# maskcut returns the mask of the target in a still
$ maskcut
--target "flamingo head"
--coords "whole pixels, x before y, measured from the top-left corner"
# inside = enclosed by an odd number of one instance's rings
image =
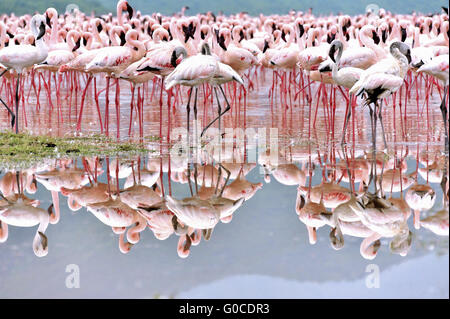
[[[128,1],[124,0],[120,0],[118,4],[118,8],[120,8],[122,10],[127,11],[130,20],[133,16],[134,12],[133,8],[129,5]]]
[[[412,240],[412,232],[408,230],[410,229],[406,229],[394,237],[390,244],[390,249],[392,253],[400,254],[402,256],[406,256],[411,246]]]
[[[39,40],[45,35],[46,31],[46,18],[42,15],[38,15],[40,14],[33,16],[31,23],[33,32],[33,36],[34,35],[36,40]]]
[[[47,236],[43,233],[39,231],[38,231],[35,236],[34,240],[33,241],[33,250],[36,256],[39,257],[43,257],[47,255],[48,253],[48,240]]]
[[[45,15],[44,13],[46,23],[49,28],[52,28],[51,21],[54,17],[57,17],[57,12],[55,8],[49,8],[45,11]]]

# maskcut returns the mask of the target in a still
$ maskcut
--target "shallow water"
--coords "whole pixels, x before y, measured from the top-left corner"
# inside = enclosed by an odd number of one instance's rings
[[[286,185],[277,173],[288,164],[294,164],[306,190],[325,182],[335,182],[348,190],[352,187],[341,177],[346,171],[345,161],[360,158],[366,168],[363,175],[369,179],[371,146],[371,126],[367,107],[356,106],[354,122],[350,122],[348,144],[344,149],[339,144],[345,110],[345,101],[337,89],[334,128],[330,109],[319,103],[315,128],[314,118],[318,85],[311,86],[312,108],[304,95],[292,103],[286,94],[287,108],[283,108],[278,91],[272,104],[269,94],[272,71],[267,70],[255,81],[255,89],[248,92],[246,107],[232,101],[232,109],[222,120],[222,129],[254,129],[258,134],[257,144],[250,138],[226,145],[221,154],[222,164],[230,158],[236,163],[254,163],[254,167],[244,178],[253,183],[261,183],[262,187],[234,213],[230,223],[218,222],[208,242],[203,237],[198,246],[191,246],[189,257],[182,259],[177,254],[178,235],[172,234],[167,240],[158,240],[148,227],[128,254],[121,254],[118,246],[119,236],[84,207],[74,213],[68,206],[67,197],[59,193],[60,219],[57,224],[50,224],[45,233],[48,238],[48,255],[39,259],[33,252],[32,241],[37,228],[8,226],[8,239],[0,245],[0,296],[4,298],[28,297],[183,298],[335,298],[449,298],[448,213],[446,226],[447,236],[440,236],[425,228],[414,229],[413,216],[408,217],[408,227],[412,234],[411,246],[405,257],[391,251],[389,244],[393,238],[383,237],[375,260],[365,260],[360,253],[361,238],[344,235],[345,246],[337,251],[331,247],[329,235],[331,227],[326,225],[317,229],[317,244],[309,244],[307,228],[296,213],[297,185]],[[405,109],[403,92],[401,114],[397,95],[394,121],[393,101],[389,100],[383,111],[388,149],[385,153],[383,173],[389,170],[399,173],[404,177],[411,177],[409,185],[400,185],[401,191],[394,192],[386,173],[384,195],[388,198],[405,196],[417,172],[417,183],[430,185],[436,195],[432,208],[421,213],[421,220],[449,207],[444,200],[441,177],[446,175],[442,119],[439,109],[440,97],[435,86],[427,109],[423,90],[417,99],[413,88]],[[189,183],[175,181],[167,171],[186,173],[187,161],[177,146],[176,139],[167,140],[167,133],[179,128],[185,128],[187,91],[182,92],[183,103],[179,102],[169,121],[165,93],[161,127],[157,87],[151,102],[152,86],[151,81],[144,105],[144,121],[143,136],[159,136],[162,130],[161,141],[148,143],[149,153],[129,158],[100,158],[98,182],[109,184],[111,190],[124,189],[125,181],[139,183],[141,173],[146,169],[163,173],[163,185],[158,190],[179,199],[191,196]],[[36,100],[33,91],[25,108],[27,123],[21,118],[21,129],[32,133],[59,136],[72,135],[76,130],[76,114],[80,106],[81,92],[73,92],[71,108],[66,90],[61,90],[61,119],[58,115],[57,96],[53,92],[52,101],[54,108],[50,109],[43,87],[40,98],[40,111],[36,110]],[[79,158],[70,161],[50,160],[30,169],[20,171],[20,180],[26,185],[24,176],[57,169],[59,174],[77,167],[85,185],[96,177],[86,172],[86,167],[96,169]],[[198,184],[202,179],[205,164],[217,164],[218,160],[210,147],[214,133],[210,130],[200,149],[193,147],[190,151],[194,159],[197,154]],[[127,140],[131,97],[128,84],[122,82],[120,96],[120,137]],[[89,91],[82,123],[81,135],[99,132],[99,122],[93,97]],[[38,180],[35,194],[25,191],[26,196],[40,200],[39,207],[46,209],[53,202],[49,185]],[[198,102],[200,128],[213,118],[217,107],[206,104],[200,91]],[[115,137],[116,130],[113,85],[110,94],[110,135]],[[0,130],[8,129],[8,113],[1,111],[0,116]],[[118,187],[116,178],[116,163],[131,162],[134,170],[121,165]],[[134,120],[131,139],[139,140],[139,124]],[[377,150],[381,151],[383,145],[379,125],[377,131]],[[75,273],[79,273],[79,288],[70,288]],[[103,93],[99,99],[102,115],[106,106]],[[59,186],[75,180],[74,176],[60,180]],[[15,183],[16,171],[9,171],[9,178]],[[297,88],[292,84],[290,89],[292,101]],[[98,79],[97,85],[103,89],[105,81]],[[262,127],[266,129],[266,149],[264,143]],[[4,182],[7,172],[3,169],[0,177]],[[373,180],[367,191],[375,192]],[[195,179],[190,183],[195,194]],[[327,85],[328,102],[331,90]],[[378,282],[373,276],[379,271]],[[194,175],[194,165],[189,166]],[[356,182],[355,191],[361,186]]]

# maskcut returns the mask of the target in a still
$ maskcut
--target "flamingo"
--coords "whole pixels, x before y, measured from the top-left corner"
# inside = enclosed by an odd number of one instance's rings
[[[110,199],[105,202],[94,203],[87,205],[87,209],[97,217],[101,221],[105,224],[113,228],[113,232],[120,234],[119,239],[119,248],[121,252],[125,254],[129,252],[132,246],[141,240],[139,233],[146,229],[147,222],[143,216],[133,209],[121,201],[119,197],[115,199]],[[127,243],[124,242],[125,227],[130,227],[127,233]]]
[[[52,204],[47,211],[41,208],[35,207],[29,204],[26,204],[20,196],[16,201],[12,202],[2,196],[8,204],[4,206],[0,206],[0,221],[2,222],[0,228],[0,242],[4,242],[6,240],[7,230],[3,223],[13,226],[24,227],[31,227],[39,225],[36,232],[32,245],[35,255],[39,257],[45,257],[48,253],[48,237],[44,234],[48,226],[50,218],[52,214]]]
[[[379,106],[377,101],[385,98],[395,92],[401,87],[409,65],[411,61],[411,51],[408,45],[401,42],[393,42],[390,47],[390,52],[392,56],[384,59],[373,65],[362,73],[359,80],[351,87],[349,94],[361,95],[364,93],[368,94],[365,100],[366,105],[374,104],[376,109],[378,106],[378,115],[381,125],[384,145],[386,149],[387,146],[381,114],[382,102]],[[375,117],[373,118],[373,111],[369,105],[370,115],[374,120],[372,126],[372,135],[373,143],[375,146],[375,132],[377,115],[375,110]]]
[[[412,234],[406,222],[407,217],[401,209],[389,201],[372,194],[366,193],[356,203],[356,205],[350,205],[351,209],[359,216],[362,223],[370,229],[374,231],[372,235],[366,238],[361,245],[360,251],[362,256],[367,259],[371,260],[375,258],[379,247],[379,238],[384,237],[393,238],[390,244],[390,248],[393,253],[397,253],[402,256],[406,256],[411,246]]]
[[[107,81],[114,73],[116,85],[116,109],[117,131],[117,138],[120,139],[120,114],[119,89],[119,79],[120,73],[124,70],[131,64],[139,60],[144,56],[146,51],[144,44],[140,41],[138,41],[139,33],[135,30],[129,30],[125,35],[127,46],[122,46],[108,47],[99,49],[96,52],[95,56],[86,66],[86,72],[103,72],[107,73]],[[82,109],[80,109],[79,128],[81,117]],[[107,92],[107,96],[109,87],[107,82]],[[108,124],[107,125],[107,135],[108,133]],[[107,118],[106,123],[109,123]]]
[[[433,215],[431,215],[424,219],[420,220],[420,225],[438,235],[443,236],[449,236],[449,214],[448,209],[444,208]]]
[[[219,134],[221,134],[221,129],[220,120],[223,115],[231,108],[229,103],[223,90],[222,85],[223,84],[233,81],[239,82],[243,87],[244,83],[240,75],[230,66],[226,64],[221,62],[217,62],[218,67],[215,74],[213,76],[209,81],[209,82],[213,87],[216,97],[218,105],[218,116],[209,123],[203,130],[200,136],[201,138],[209,127],[217,120],[219,120]],[[221,105],[219,99],[217,91],[218,86],[227,105],[227,106],[222,113],[221,109]],[[208,44],[202,46],[202,50],[201,51],[203,55],[211,56],[211,52]]]
[[[363,71],[361,68],[354,67],[348,66],[341,66],[341,58],[343,54],[343,43],[339,40],[334,40],[330,45],[329,56],[333,62],[332,67],[332,76],[333,80],[336,84],[344,87],[348,89],[351,89],[355,83],[359,80]],[[345,143],[345,139],[348,122],[351,116],[352,100],[352,95],[350,92],[348,99],[348,103],[346,111],[347,116],[345,117],[344,124],[343,134],[341,144]],[[337,49],[337,57],[334,56]]]
[[[48,50],[42,38],[44,36],[46,29],[45,24],[46,20],[44,16],[40,15],[34,15],[31,21],[31,29],[35,39],[35,46],[29,45],[19,45],[6,47],[0,50],[0,63],[3,64],[6,68],[0,75],[0,77],[8,70],[12,68],[17,72],[16,89],[16,102],[15,113],[1,100],[2,103],[11,115],[12,119],[11,124],[13,128],[15,123],[15,133],[19,132],[18,110],[19,104],[19,84],[21,75],[24,69],[40,63],[46,59],[48,54]]]
[[[423,185],[416,183],[411,186],[408,190],[405,195],[405,199],[409,206],[413,209],[414,213],[414,227],[418,230],[420,227],[420,211],[424,210],[426,211],[432,208],[434,204],[436,197],[435,191],[434,191],[429,184]]]
[[[443,82],[444,86],[444,91],[442,100],[440,106],[441,111],[444,125],[445,135],[445,145],[447,153],[448,151],[448,145],[449,141],[447,123],[448,125],[446,100],[449,89],[449,54],[439,56],[435,57],[430,61],[422,65],[417,71],[418,73],[422,72],[430,75],[434,77]]]
[[[211,81],[215,74],[218,74],[219,68],[218,61],[211,55],[198,54],[184,59],[164,80],[166,91],[176,85],[180,85],[192,87],[192,88],[189,92],[188,102],[186,107],[187,113],[187,130],[189,136],[190,127],[189,123],[190,105],[191,97],[193,89],[195,88],[194,107],[194,119],[197,120],[197,100],[198,86],[204,83]],[[186,57],[188,53],[184,47],[178,47],[173,51],[172,60],[177,60],[182,55]],[[205,42],[204,44],[205,50],[209,51],[209,47]]]

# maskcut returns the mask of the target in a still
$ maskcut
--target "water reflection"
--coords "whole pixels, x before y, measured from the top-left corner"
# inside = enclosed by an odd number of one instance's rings
[[[373,148],[366,152],[358,152],[354,149],[331,145],[323,150],[312,148],[310,144],[294,144],[284,147],[258,149],[258,156],[251,162],[256,146],[249,143],[245,148],[233,147],[231,154],[225,154],[226,161],[218,162],[212,154],[217,148],[190,149],[192,157],[174,157],[170,153],[163,157],[154,157],[150,154],[124,158],[110,158],[88,157],[50,160],[24,170],[8,170],[0,178],[1,199],[0,204],[0,242],[7,246],[8,237],[14,236],[14,227],[36,227],[31,244],[35,255],[41,257],[51,253],[53,240],[45,234],[48,227],[54,228],[66,213],[60,209],[60,200],[67,200],[68,209],[79,214],[89,212],[114,232],[120,251],[125,254],[141,243],[142,233],[150,230],[157,240],[166,240],[172,236],[179,237],[175,250],[182,259],[188,257],[192,249],[203,241],[214,240],[213,230],[231,222],[239,223],[239,213],[267,183],[275,182],[297,190],[295,198],[285,198],[282,193],[263,200],[291,203],[291,211],[297,213],[300,224],[305,226],[310,244],[316,244],[318,236],[326,236],[326,232],[317,233],[320,228],[329,229],[329,238],[332,249],[341,250],[349,237],[361,238],[360,253],[364,259],[374,259],[385,239],[392,254],[406,256],[414,244],[415,233],[430,231],[439,236],[449,236],[447,157],[436,150],[430,150],[428,144],[414,149],[407,146],[398,147],[392,152],[378,152]],[[47,191],[43,198],[33,198],[39,188]],[[259,171],[258,180],[247,179],[248,174]],[[51,207],[42,207],[46,196],[51,198]],[[278,151],[276,162],[270,155]],[[252,232],[252,225],[248,225],[249,237]]]

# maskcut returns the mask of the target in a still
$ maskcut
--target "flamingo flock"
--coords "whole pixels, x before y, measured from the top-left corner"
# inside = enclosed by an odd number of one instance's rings
[[[252,182],[245,177],[258,165],[248,162],[248,139],[238,144],[236,132],[223,131],[234,117],[234,129],[243,109],[243,128],[254,115],[246,110],[249,96],[259,96],[270,107],[271,117],[298,118],[298,126],[291,125],[290,137],[306,136],[298,128],[307,126],[308,149],[292,140],[286,148],[275,146],[280,155],[275,163],[269,152],[260,153],[257,160],[266,184],[274,180],[282,185],[298,187],[293,209],[306,227],[310,244],[316,243],[318,229],[329,225],[331,246],[337,250],[344,246],[344,235],[362,238],[360,253],[366,259],[374,259],[381,245],[380,238],[390,238],[390,252],[405,256],[413,243],[407,220],[412,214],[414,229],[425,228],[439,235],[448,235],[448,151],[449,23],[447,11],[430,14],[394,14],[385,10],[353,16],[344,15],[316,16],[311,13],[291,10],[288,14],[253,17],[243,13],[228,16],[209,13],[186,16],[186,7],[170,17],[155,13],[147,16],[135,10],[127,0],[118,0],[116,15],[89,16],[77,10],[72,14],[62,14],[49,7],[42,15],[0,16],[0,100],[4,116],[15,133],[28,127],[27,115],[42,116],[41,107],[57,113],[57,122],[72,122],[71,116],[65,118],[63,105],[76,115],[72,133],[81,134],[86,113],[92,111],[98,119],[98,133],[110,136],[110,90],[114,91],[116,140],[121,138],[121,116],[124,112],[124,86],[129,85],[128,136],[134,135],[133,115],[138,124],[139,143],[146,137],[146,108],[158,112],[160,158],[138,157],[127,160],[91,157],[57,160],[24,170],[7,170],[0,180],[0,243],[8,239],[8,225],[20,227],[38,227],[31,247],[38,257],[49,253],[46,229],[60,220],[59,193],[66,197],[69,210],[76,211],[84,208],[119,236],[119,251],[127,254],[141,239],[141,233],[149,228],[157,239],[164,240],[174,234],[179,237],[177,251],[181,258],[189,256],[191,247],[211,238],[213,230],[221,223],[230,223],[236,212],[265,185],[261,182]],[[421,121],[420,103],[426,109],[428,126],[429,103],[439,98],[444,132],[438,131],[439,140],[445,139],[445,154],[415,151],[396,145],[396,113],[400,112],[402,139],[408,141],[407,112],[415,98],[418,128]],[[185,114],[188,143],[178,150],[188,155],[174,159],[174,148],[165,157],[162,146],[171,147],[173,116]],[[371,152],[356,151],[356,138],[365,107],[370,112]],[[28,198],[24,193],[34,194],[39,184],[50,191],[53,203],[48,209],[40,208],[40,200]],[[231,149],[220,147],[210,150],[201,146],[211,138],[234,140]],[[440,184],[443,192],[443,209],[435,214],[429,214],[437,202],[432,183]],[[172,193],[172,183],[189,184],[189,197],[179,198]],[[386,109],[392,109],[394,138],[386,135]],[[333,142],[337,140],[336,115],[344,120],[339,150]],[[325,129],[326,143],[316,140],[316,123]],[[321,183],[311,185],[316,166],[322,170]],[[381,128],[384,149],[377,151],[378,123]],[[415,172],[408,172],[406,159],[416,158]],[[35,98],[35,111],[26,106],[32,94]],[[345,106],[345,112],[338,112],[341,101]],[[41,102],[43,88],[46,102]],[[427,144],[431,134],[427,129]]]
[[[140,136],[144,135],[144,109],[148,104],[148,94],[159,90],[160,121],[165,106],[170,121],[170,114],[176,112],[183,103],[183,95],[188,96],[187,113],[193,96],[194,119],[197,119],[197,101],[203,97],[204,103],[212,103],[215,97],[218,108],[218,116],[203,125],[202,138],[206,130],[229,111],[238,112],[243,101],[245,122],[247,96],[268,79],[267,72],[273,73],[268,95],[272,109],[275,97],[279,95],[280,114],[297,107],[310,109],[309,121],[315,127],[317,114],[321,101],[326,113],[331,114],[325,125],[335,132],[336,88],[347,104],[341,143],[346,143],[347,125],[359,96],[363,105],[368,105],[375,134],[378,118],[383,131],[382,108],[402,103],[402,94],[406,102],[415,90],[418,101],[422,92],[428,109],[430,95],[436,87],[441,99],[440,111],[446,124],[448,116],[448,42],[449,22],[447,13],[397,15],[380,8],[379,12],[360,15],[314,16],[311,12],[291,11],[286,15],[276,15],[252,17],[245,13],[227,16],[209,13],[186,16],[186,8],[171,16],[164,16],[158,13],[146,15],[134,10],[127,0],[119,0],[116,15],[89,16],[76,10],[74,14],[60,14],[53,8],[49,8],[41,15],[19,17],[2,15],[0,21],[0,68],[2,103],[17,133],[19,129],[20,98],[23,103],[22,114],[26,128],[25,96],[29,99],[32,90],[36,95],[36,108],[40,108],[40,94],[42,85],[47,93],[48,106],[53,110],[52,87],[56,88],[58,119],[64,121],[61,104],[67,101],[73,109],[72,93],[75,93],[76,131],[81,132],[86,101],[92,88],[100,132],[109,135],[109,100],[112,78],[115,89],[116,131],[120,139],[121,89],[120,81],[130,82],[131,97],[129,134],[134,110],[138,118]],[[222,111],[218,91],[227,106]],[[61,88],[67,92],[65,98],[61,96]],[[444,125],[446,138],[448,143],[448,128]],[[82,89],[79,107],[77,95]],[[188,129],[190,120],[188,113],[186,120]],[[387,141],[383,133],[384,145],[387,149]],[[106,83],[104,88],[99,88],[99,83]],[[160,137],[164,134],[160,123]]]

